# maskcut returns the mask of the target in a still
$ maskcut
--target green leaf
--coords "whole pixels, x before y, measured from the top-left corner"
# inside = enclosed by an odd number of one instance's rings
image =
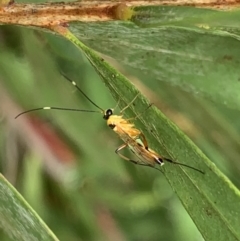
[[[240,56],[239,27],[238,28],[239,11],[224,12],[220,11],[205,9],[199,9],[187,7],[177,7],[156,6],[152,7],[134,7],[132,16],[128,22],[109,22],[79,23],[71,24],[70,29],[84,44],[102,53],[110,56],[119,61],[129,73],[152,85],[156,81],[160,82],[164,81],[170,83],[196,95],[200,95],[227,106],[231,108],[240,109],[240,67],[239,69]]]
[[[167,179],[180,199],[185,208],[195,223],[205,240],[240,240],[239,218],[240,214],[240,193],[234,186],[187,137],[155,107],[148,109],[147,114],[139,116],[140,122],[137,126],[143,130],[149,142],[149,147],[171,159],[185,164],[193,166],[205,172],[204,175],[187,168],[177,165],[166,163],[162,170]],[[80,48],[85,54],[100,76],[102,76],[105,83],[115,98],[122,101],[121,106],[125,106],[135,97],[138,92],[134,86],[122,75],[113,68],[93,51],[81,42],[70,32],[61,33]],[[136,115],[146,109],[148,103],[145,97],[141,95],[136,101],[135,105],[130,107],[132,116]],[[129,110],[125,112],[129,115]]]
[[[228,30],[228,28],[232,28],[239,29],[239,26],[236,21],[239,17],[240,11],[238,10],[221,11],[217,10],[202,8],[197,8],[181,6],[151,6],[149,7],[145,6],[143,7],[135,7],[131,19],[133,22],[141,26],[149,27],[172,26],[180,26],[178,27],[193,29],[193,28],[198,29],[200,28],[213,31],[217,36],[218,32],[214,30]]]
[[[34,211],[27,203],[23,198],[1,174],[0,176],[0,223],[1,229],[5,231],[8,235],[10,237],[14,240],[23,241],[29,240],[56,241],[58,240],[52,232]]]

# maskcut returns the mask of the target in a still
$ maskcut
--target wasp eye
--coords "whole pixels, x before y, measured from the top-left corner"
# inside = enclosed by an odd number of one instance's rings
[[[106,112],[106,115],[111,116],[113,113],[112,109],[108,109]]]
[[[109,109],[105,111],[103,118],[107,120],[109,119],[109,118],[113,113],[112,109]]]

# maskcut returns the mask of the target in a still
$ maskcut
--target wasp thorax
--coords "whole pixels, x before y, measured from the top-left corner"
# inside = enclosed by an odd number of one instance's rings
[[[113,114],[113,110],[111,109],[107,109],[104,114],[103,118],[107,120],[108,120],[111,115]]]

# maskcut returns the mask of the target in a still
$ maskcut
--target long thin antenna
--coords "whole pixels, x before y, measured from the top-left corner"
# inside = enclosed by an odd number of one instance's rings
[[[95,103],[81,90],[79,86],[77,86],[76,82],[73,81],[67,76],[62,72],[60,72],[63,77],[67,80],[74,86],[75,86],[76,89],[80,92],[81,92],[84,97],[89,100],[90,104],[91,102],[92,104],[103,112],[105,111]]]
[[[20,116],[27,113],[35,111],[44,110],[64,110],[68,111],[83,112],[88,112],[99,113],[98,111],[88,110],[84,110],[71,108],[67,108],[53,107],[40,107],[42,108],[37,108],[25,111],[18,114],[15,118],[16,119]]]
[[[165,158],[162,160],[169,162],[173,164],[175,164],[187,167],[196,171],[201,172],[199,173],[204,174],[206,173],[198,169],[188,165],[182,163],[176,162],[166,158]]]

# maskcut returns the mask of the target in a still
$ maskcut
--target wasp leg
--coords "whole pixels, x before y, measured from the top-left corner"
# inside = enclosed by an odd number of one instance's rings
[[[131,102],[120,111],[120,113],[123,113],[128,107],[129,109],[129,107],[136,99],[139,95],[141,93],[138,93]]]
[[[126,119],[129,121],[134,120],[138,118],[146,112],[153,104],[154,103],[150,103],[146,109],[140,113],[135,116],[136,117],[134,117]]]
[[[150,164],[143,164],[129,158],[125,156],[120,153],[119,152],[125,148],[128,147],[128,144],[125,143],[123,144],[115,150],[115,153],[119,155],[119,156],[125,160],[126,160],[133,163],[137,165],[147,166],[152,167]]]
[[[116,105],[113,109],[113,111],[117,108],[120,102],[120,99],[119,99]]]
[[[123,144],[115,150],[116,155],[117,154],[122,158],[135,164],[137,164],[137,161],[132,160],[129,158],[125,156],[120,153],[119,152],[125,148],[128,147],[128,144],[125,143]]]

